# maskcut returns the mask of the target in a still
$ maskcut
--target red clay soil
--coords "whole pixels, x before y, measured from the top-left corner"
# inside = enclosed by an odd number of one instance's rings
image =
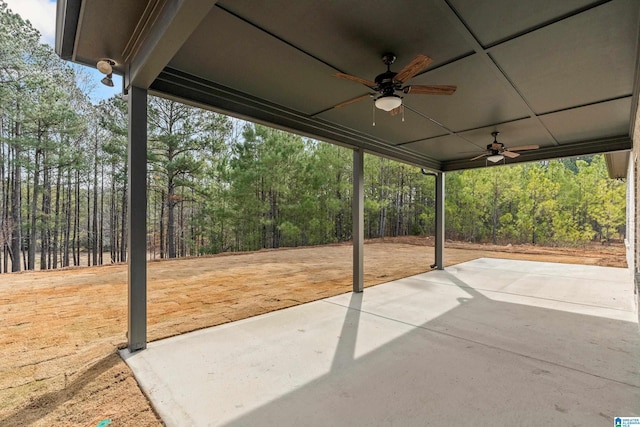
[[[138,386],[130,371],[116,351],[126,343],[127,273],[125,264],[108,266],[0,275],[0,288],[0,426],[53,425],[95,426],[102,420],[112,420],[111,426],[158,426],[162,424]],[[351,244],[271,250],[248,253],[152,262],[148,263],[148,334],[151,341],[197,329],[220,324],[351,291]],[[449,242],[445,251],[445,264],[450,265],[482,257],[487,257],[626,267],[623,245],[577,249],[479,245]],[[428,271],[434,257],[431,241],[425,238],[408,237],[368,241],[365,248],[365,287]]]

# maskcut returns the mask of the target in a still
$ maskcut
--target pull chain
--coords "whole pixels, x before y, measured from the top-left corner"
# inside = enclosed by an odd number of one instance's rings
[[[403,104],[401,108],[402,110],[402,122],[406,121],[405,120],[405,109]]]
[[[375,103],[376,102],[372,103],[372,110],[373,120],[373,124],[371,125],[375,126],[376,125],[375,120]]]

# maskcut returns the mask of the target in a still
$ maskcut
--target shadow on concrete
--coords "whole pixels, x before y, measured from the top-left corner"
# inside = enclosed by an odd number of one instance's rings
[[[407,332],[359,358],[354,357],[360,322],[366,317],[380,315],[361,311],[363,294],[352,294],[342,328],[339,343],[329,372],[295,390],[241,416],[224,425],[231,426],[264,425],[292,426],[365,425],[457,425],[471,422],[475,425],[610,425],[615,416],[640,416],[640,341],[635,323],[527,305],[491,300],[451,273],[445,272],[450,280],[469,296],[458,298],[459,306],[417,327],[401,321]]]
[[[331,367],[331,371],[338,370],[342,367],[348,366],[354,362],[355,358],[355,349],[361,312],[363,293],[352,293],[349,302],[349,308],[346,312],[345,317]]]

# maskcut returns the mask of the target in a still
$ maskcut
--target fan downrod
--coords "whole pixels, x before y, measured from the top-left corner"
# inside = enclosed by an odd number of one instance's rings
[[[495,138],[493,142],[487,145],[487,150],[493,155],[497,155],[501,153],[504,149],[504,145],[501,143],[497,141],[497,136],[498,136],[500,132],[498,131],[494,131],[490,134]]]
[[[391,71],[390,66],[395,61],[396,57],[393,53],[386,53],[382,56],[382,60],[387,66],[387,71],[378,75],[374,80],[377,86],[376,90],[380,93],[382,97],[389,96],[394,96],[396,90],[400,90],[402,85],[398,82],[395,82],[394,79],[397,74],[396,72]]]

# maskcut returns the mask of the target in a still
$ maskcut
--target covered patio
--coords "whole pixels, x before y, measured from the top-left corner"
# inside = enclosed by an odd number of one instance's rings
[[[168,426],[195,425],[269,425],[288,426],[311,425],[454,425],[473,421],[474,425],[611,425],[615,416],[640,416],[640,339],[628,274],[625,269],[483,258],[369,288],[364,293],[344,294],[271,313],[150,343],[147,351],[123,354],[145,393]]]
[[[640,3],[634,0],[519,1],[411,0],[396,2],[367,2],[164,0],[136,1],[58,0],[56,51],[62,58],[90,66],[107,61],[112,72],[122,74],[129,107],[128,361],[168,424],[192,419],[195,424],[251,424],[257,422],[339,424],[349,414],[359,415],[354,424],[390,421],[396,412],[404,414],[400,422],[420,423],[437,412],[436,425],[484,415],[483,423],[541,420],[583,423],[610,422],[614,416],[638,415],[638,332],[634,293],[640,245],[636,245],[636,162],[640,123],[638,119]],[[146,208],[147,94],[165,97],[293,132],[353,149],[353,293],[156,343],[147,346]],[[628,177],[628,232],[629,270],[579,270],[564,265],[544,274],[547,266],[480,261],[363,291],[363,164],[365,152],[412,164],[436,176],[435,269],[444,270],[444,187],[445,172],[493,165],[487,159],[509,164],[607,152],[611,177]],[[226,386],[219,399],[208,382],[210,366],[216,367],[211,376]],[[385,97],[401,104],[389,114],[377,103]],[[183,371],[172,362],[194,357],[192,372]],[[285,366],[296,368],[297,382],[287,381]],[[206,407],[227,408],[214,414],[199,412]],[[245,400],[257,385],[269,388]],[[388,68],[380,58],[397,58]],[[203,380],[201,390],[189,375]],[[217,370],[228,361],[228,373]],[[495,146],[492,132],[501,132]]]

